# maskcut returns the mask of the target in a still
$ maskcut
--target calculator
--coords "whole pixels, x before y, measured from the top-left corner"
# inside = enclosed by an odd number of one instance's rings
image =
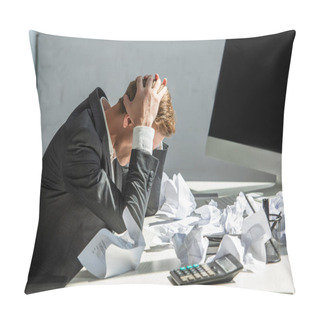
[[[170,271],[171,280],[173,280],[173,283],[177,285],[205,284],[216,284],[228,282],[232,280],[243,268],[243,266],[232,254],[228,254],[221,257],[210,263],[199,264],[195,264],[186,266]]]

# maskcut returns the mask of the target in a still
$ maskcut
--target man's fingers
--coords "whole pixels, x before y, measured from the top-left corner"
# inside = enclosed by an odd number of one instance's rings
[[[149,75],[145,86],[147,88],[151,88],[152,87],[153,79],[152,75]]]
[[[161,81],[158,75],[158,78],[154,87],[156,90],[157,92],[158,90],[159,89],[161,85]],[[163,86],[166,86],[167,84],[167,78],[164,78],[163,82],[162,83]]]
[[[168,87],[164,86],[159,93],[160,99],[162,98],[167,91],[167,88]]]
[[[131,101],[130,100],[126,94],[123,96],[123,102],[126,109],[127,109],[127,108],[129,105]]]
[[[156,92],[158,92],[158,88],[159,90],[161,83],[161,81],[159,77],[160,76],[156,77],[156,81],[155,84],[153,88]]]
[[[140,76],[136,77],[137,92],[143,90],[143,82],[147,79],[145,86],[146,89],[152,89],[159,94],[160,98],[161,99],[167,91],[167,86],[166,88],[167,82],[167,78],[164,78],[164,79],[161,85],[160,75],[156,73],[155,76],[155,81],[156,79],[153,89],[152,86],[153,80],[154,80],[152,75],[144,75],[144,77]],[[131,102],[127,96],[124,96],[124,101],[125,107],[131,103]],[[163,85],[163,87],[158,93],[158,91],[161,86],[162,85]]]
[[[138,76],[136,79],[137,92],[138,90],[141,91],[143,87],[142,76]]]

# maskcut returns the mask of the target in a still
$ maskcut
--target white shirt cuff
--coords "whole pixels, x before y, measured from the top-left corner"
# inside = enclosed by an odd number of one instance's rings
[[[150,154],[152,154],[153,148],[153,142],[155,131],[152,127],[142,126],[138,126],[134,127],[133,132],[132,149],[138,149],[146,152]]]

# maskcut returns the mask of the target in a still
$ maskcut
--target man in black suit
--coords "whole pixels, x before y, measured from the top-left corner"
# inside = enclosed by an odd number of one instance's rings
[[[166,86],[166,78],[162,83],[157,73],[154,81],[152,76],[138,77],[129,86],[124,97],[120,98],[117,104],[111,107],[105,94],[100,88],[96,88],[72,113],[52,139],[43,157],[40,203],[40,216],[34,250],[25,291],[26,294],[63,287],[81,270],[82,266],[77,257],[99,230],[105,228],[120,234],[127,229],[121,216],[126,206],[141,230],[146,213],[152,215],[158,210],[161,178],[167,147],[161,140],[175,132],[174,112],[171,103],[171,98]]]

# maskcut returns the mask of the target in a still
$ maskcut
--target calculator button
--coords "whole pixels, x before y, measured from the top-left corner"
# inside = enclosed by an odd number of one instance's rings
[[[216,267],[217,266],[212,266],[212,270],[217,274],[222,274],[223,272]]]
[[[216,266],[212,266],[212,270],[216,273],[219,273],[219,271],[217,267]]]
[[[191,281],[195,280],[195,277],[193,275],[189,275],[188,278],[189,281]]]
[[[180,280],[183,282],[189,282],[188,277],[187,276],[183,276],[179,278],[181,279]]]
[[[209,277],[209,275],[204,271],[199,273],[203,276],[202,277],[206,278],[204,277]]]
[[[195,273],[194,276],[196,279],[201,279],[202,278],[200,274],[199,273]]]
[[[210,269],[211,271],[211,267],[207,264],[205,264],[203,265],[204,269]]]
[[[216,275],[216,273],[214,271],[210,270],[206,270],[209,275],[212,276]]]
[[[203,269],[211,276],[217,274],[213,271],[212,270],[206,263],[204,266],[203,264]]]

